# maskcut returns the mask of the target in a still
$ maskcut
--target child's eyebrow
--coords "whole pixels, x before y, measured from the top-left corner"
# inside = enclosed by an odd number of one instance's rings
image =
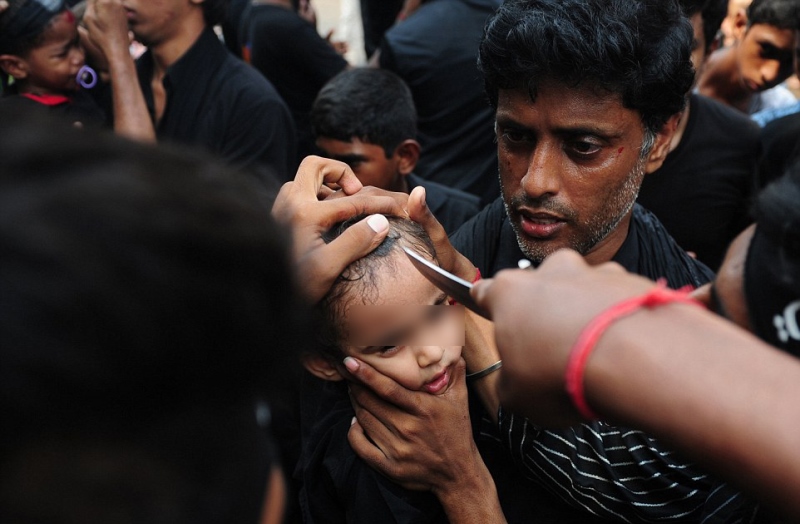
[[[353,154],[349,154],[345,155],[332,155],[329,157],[335,160],[350,164],[349,163],[353,162],[358,161],[363,161],[367,159],[367,157],[363,155]]]

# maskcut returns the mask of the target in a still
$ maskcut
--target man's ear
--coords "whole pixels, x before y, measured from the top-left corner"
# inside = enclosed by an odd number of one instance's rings
[[[28,75],[28,65],[26,60],[16,55],[5,54],[0,56],[0,69],[17,80],[25,79]]]
[[[732,34],[736,42],[740,42],[742,40],[748,29],[747,24],[748,21],[746,11],[745,9],[739,8],[734,16],[734,20],[732,30]]]
[[[645,173],[649,174],[655,171],[661,167],[670,151],[670,147],[673,136],[677,128],[682,113],[678,113],[669,118],[669,119],[656,134],[655,143],[649,154],[645,168]]]
[[[318,354],[307,354],[302,357],[304,367],[311,373],[317,377],[329,381],[339,381],[345,379],[330,359]]]
[[[421,147],[417,141],[412,139],[407,139],[402,142],[395,150],[394,154],[397,159],[398,172],[403,176],[407,176],[408,174],[412,173],[419,159]]]

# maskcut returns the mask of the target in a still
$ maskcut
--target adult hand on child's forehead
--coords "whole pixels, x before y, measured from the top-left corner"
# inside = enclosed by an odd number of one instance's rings
[[[344,163],[311,155],[302,162],[294,180],[286,183],[281,189],[273,206],[272,215],[279,221],[291,227],[294,241],[293,254],[299,276],[298,281],[309,299],[316,302],[325,296],[333,282],[349,264],[373,250],[383,241],[389,230],[388,222],[383,215],[406,216],[407,194],[384,191],[374,188],[364,188],[350,168]],[[362,214],[370,215],[350,228],[340,237],[328,244],[323,241],[322,235],[336,223]],[[333,192],[327,185],[339,186],[340,191]]]

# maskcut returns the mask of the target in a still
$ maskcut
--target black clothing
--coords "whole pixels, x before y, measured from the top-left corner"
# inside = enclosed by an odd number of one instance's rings
[[[46,97],[47,103],[42,103],[23,95],[7,95],[0,98],[0,106],[7,108],[19,108],[19,111],[46,114],[55,117],[70,124],[86,128],[92,128],[111,127],[111,124],[104,111],[98,106],[90,95],[83,90],[79,90],[69,97]]]
[[[574,507],[573,518],[592,515],[623,522],[685,521],[690,522],[738,522],[753,515],[755,506],[730,487],[711,478],[642,432],[615,427],[601,422],[592,422],[557,431],[542,430],[522,418],[500,409],[498,427],[482,431],[479,449],[502,442],[514,458],[487,465],[494,476],[506,477],[514,466],[522,468],[527,476]],[[704,265],[688,256],[671,238],[655,216],[637,204],[633,211],[628,235],[613,259],[629,271],[654,279],[664,277],[670,287],[699,286],[713,278],[713,273]],[[476,264],[486,278],[500,270],[517,266],[517,261],[524,257],[506,214],[502,199],[498,199],[465,225],[451,237],[454,247]],[[544,512],[554,503],[537,493],[538,489],[528,484],[505,482],[506,486],[525,504],[525,493],[536,494]],[[563,518],[549,519],[540,522],[562,522]],[[473,418],[482,417],[481,413],[473,413]]]
[[[433,0],[424,4],[406,20],[387,31],[380,50],[380,67],[397,73],[409,85],[418,113],[418,137],[422,151],[415,173],[426,179],[467,191],[480,197],[484,205],[494,200],[499,194],[494,126],[494,111],[486,99],[483,82],[476,64],[479,43],[486,20],[500,5],[500,0]]]
[[[465,222],[477,214],[480,210],[480,199],[475,195],[426,180],[411,173],[407,178],[409,192],[418,186],[423,186],[426,191],[426,204],[448,234],[454,232]]]
[[[783,176],[791,165],[800,158],[800,113],[795,113],[772,121],[762,129],[760,138],[763,154],[761,163],[759,167],[758,187],[763,188],[771,182]]]
[[[752,221],[749,211],[759,153],[759,127],[742,113],[715,100],[694,94],[690,98],[689,120],[678,147],[669,153],[661,168],[645,176],[637,201],[656,215],[679,245],[684,249],[696,253],[698,259],[714,270],[718,269],[730,243]]]
[[[363,35],[365,51],[368,58],[378,49],[381,41],[386,31],[394,25],[395,21],[403,6],[404,0],[360,0],[360,7],[363,30]]]
[[[163,81],[167,98],[163,116],[156,126],[158,141],[169,141],[198,147],[222,158],[230,164],[254,170],[268,182],[270,177],[286,180],[294,176],[296,167],[294,127],[288,109],[271,84],[256,71],[230,54],[211,29],[207,28],[189,50],[168,69]],[[151,52],[147,51],[137,61],[138,79],[149,110],[154,120],[153,94],[151,86],[154,64]]]
[[[272,83],[291,111],[296,128],[298,161],[310,154],[315,154],[314,136],[310,120],[310,114],[313,103],[319,91],[327,81],[347,67],[347,62],[333,48],[329,43],[318,34],[315,28],[293,11],[278,5],[261,4],[248,6],[243,13],[240,32],[240,40],[244,48],[245,59]]]
[[[640,206],[635,204],[628,236],[613,259],[631,272],[653,279],[664,277],[671,288],[678,288],[688,284],[699,286],[711,280],[714,275],[706,266],[690,257],[674,242],[656,217]],[[526,257],[520,249],[516,236],[505,211],[503,200],[499,198],[451,236],[451,241],[456,249],[463,254],[479,268],[483,276],[488,278],[503,269],[516,268],[519,260]]]
[[[358,457],[350,446],[347,438],[350,422],[355,414],[347,390],[346,382],[327,382],[307,374],[303,384],[305,400],[303,405],[304,437],[303,454],[295,474],[302,482],[300,501],[305,524],[335,523],[366,524],[380,523],[415,524],[436,523],[447,524],[447,517],[433,493],[405,490],[371,468]]]
[[[239,37],[239,30],[244,11],[250,4],[250,0],[231,0],[228,9],[227,15],[220,25],[222,30],[224,42],[229,51],[237,57],[242,59],[242,44]]]

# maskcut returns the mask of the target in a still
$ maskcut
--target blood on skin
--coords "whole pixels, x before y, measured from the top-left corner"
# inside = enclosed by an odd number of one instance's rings
[[[65,14],[66,20],[70,23],[74,23],[75,21],[75,17],[73,13],[71,11],[67,10],[66,9]]]
[[[620,147],[618,150],[618,155],[622,154],[623,150],[624,152],[624,147]]]

